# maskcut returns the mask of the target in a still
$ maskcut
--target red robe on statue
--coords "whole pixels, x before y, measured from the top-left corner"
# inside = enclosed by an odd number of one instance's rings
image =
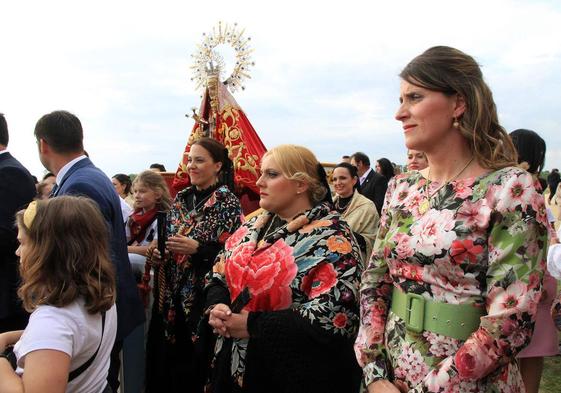
[[[234,180],[237,187],[234,191],[239,198],[245,214],[252,212],[259,207],[259,190],[255,183],[259,177],[259,168],[262,157],[267,150],[243,111],[225,86],[216,79],[208,81],[208,86],[205,91],[199,112],[199,116],[191,132],[181,161],[175,174],[172,184],[174,191],[178,192],[188,186],[190,182],[187,172],[187,158],[190,147],[194,142],[202,137],[209,136],[219,141],[228,149],[230,158],[233,162],[234,168]]]

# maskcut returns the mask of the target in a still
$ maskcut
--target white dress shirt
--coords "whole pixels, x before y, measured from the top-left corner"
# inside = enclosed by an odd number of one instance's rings
[[[359,178],[360,184],[361,185],[362,185],[366,179],[369,174],[373,169],[371,167]]]
[[[88,157],[86,155],[82,155],[72,160],[63,166],[58,173],[56,177],[56,183],[59,187],[60,186],[61,182],[68,171],[68,170],[78,162]]]

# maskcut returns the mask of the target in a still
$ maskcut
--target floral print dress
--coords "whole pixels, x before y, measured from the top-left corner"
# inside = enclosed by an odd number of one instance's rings
[[[363,370],[366,385],[380,379],[389,379],[403,392],[523,392],[524,388],[515,356],[531,339],[537,304],[540,298],[547,243],[547,224],[543,197],[537,192],[531,175],[521,169],[509,167],[474,178],[456,180],[442,187],[437,183],[430,183],[428,191],[426,179],[417,172],[396,177],[389,188],[377,238],[369,265],[363,275],[361,286],[361,324],[355,347],[357,358]],[[393,286],[406,292],[418,294],[433,301],[455,304],[468,304],[486,309],[479,328],[465,341],[426,331],[415,333],[407,329],[404,321],[390,310]],[[428,209],[422,209],[430,194]]]
[[[252,298],[244,309],[249,311],[248,324],[250,339],[218,340],[216,354],[226,345],[231,345],[229,377],[236,385],[245,387],[243,391],[267,392],[328,392],[341,390],[325,390],[325,386],[333,388],[340,381],[350,382],[354,366],[357,392],[360,372],[354,360],[352,345],[357,333],[359,320],[358,291],[361,271],[360,252],[349,227],[327,204],[320,204],[269,234],[267,228],[273,214],[267,212],[247,222],[227,240],[224,251],[215,265],[213,278],[209,286],[226,288],[230,299],[234,300],[245,287],[249,288]],[[338,366],[339,380],[334,382],[328,370],[338,359],[346,364]],[[253,370],[256,379],[244,380],[244,374]],[[262,383],[255,380],[260,378],[267,378]],[[218,387],[215,391],[227,391]],[[347,391],[348,385],[342,391]]]

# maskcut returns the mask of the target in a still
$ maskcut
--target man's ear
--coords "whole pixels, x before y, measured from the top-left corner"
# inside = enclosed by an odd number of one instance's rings
[[[40,153],[44,154],[50,152],[50,147],[46,141],[42,138],[40,138],[38,142],[39,150]]]

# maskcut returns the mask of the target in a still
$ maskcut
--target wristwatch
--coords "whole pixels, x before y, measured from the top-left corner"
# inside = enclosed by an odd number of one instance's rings
[[[6,358],[14,370],[17,368],[17,359],[13,351],[13,346],[7,346],[4,351],[0,353],[0,358]]]

